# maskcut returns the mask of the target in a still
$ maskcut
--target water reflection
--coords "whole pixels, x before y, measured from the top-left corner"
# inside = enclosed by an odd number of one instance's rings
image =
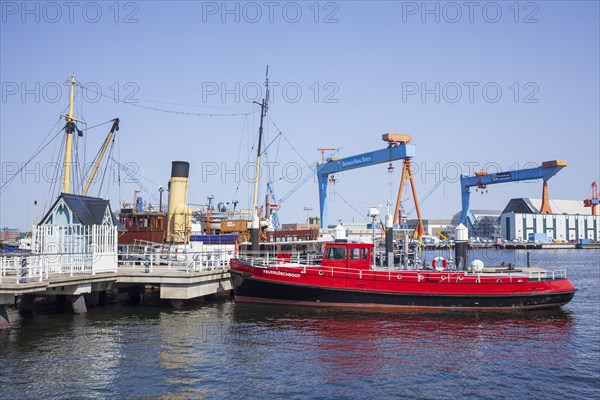
[[[307,353],[318,367],[314,369],[324,382],[339,382],[364,378],[385,377],[402,380],[402,376],[410,376],[413,388],[425,384],[430,372],[467,380],[479,378],[482,371],[488,371],[509,360],[528,366],[560,367],[572,355],[563,345],[573,340],[573,316],[562,309],[519,313],[484,314],[466,313],[371,313],[342,310],[295,308],[246,304],[236,304],[233,315],[236,325],[257,326],[270,333],[263,337],[269,341],[264,347],[281,350],[283,342],[287,348]],[[268,357],[272,351],[261,348],[258,353],[248,354],[245,360],[251,363],[255,356]]]
[[[2,360],[2,365],[11,367],[11,386],[16,387],[24,387],[34,397],[45,397],[61,393],[67,396],[79,396],[78,392],[72,392],[64,383],[85,382],[87,387],[100,393],[109,390],[116,377],[118,364],[121,357],[118,328],[104,324],[100,321],[92,321],[81,315],[43,315],[19,319],[0,341]],[[64,357],[70,353],[71,357]]]
[[[542,387],[544,398],[595,398],[598,393],[597,343],[598,333],[597,276],[578,281],[582,289],[569,309],[497,314],[485,313],[389,313],[245,304],[222,301],[177,310],[155,307],[104,307],[93,309],[85,316],[36,312],[33,318],[15,320],[13,329],[0,338],[0,385],[3,398],[98,398],[240,398],[295,398],[318,397],[330,399],[414,397],[437,398],[461,397],[488,398],[539,398]]]

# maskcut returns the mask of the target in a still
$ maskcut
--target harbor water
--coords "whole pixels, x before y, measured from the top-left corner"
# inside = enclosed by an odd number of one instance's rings
[[[177,309],[167,307],[114,305],[92,308],[84,316],[42,308],[29,317],[15,317],[11,330],[0,332],[0,399],[52,398],[284,398],[288,399],[411,398],[434,399],[463,398],[492,399],[593,399],[600,397],[600,250],[546,250],[530,252],[532,266],[568,270],[568,275],[578,290],[572,302],[557,310],[497,313],[451,312],[370,312],[236,303],[227,298]],[[526,262],[526,251],[490,251],[473,254],[487,264],[503,261],[523,266]],[[426,252],[425,257],[430,259],[437,254]]]

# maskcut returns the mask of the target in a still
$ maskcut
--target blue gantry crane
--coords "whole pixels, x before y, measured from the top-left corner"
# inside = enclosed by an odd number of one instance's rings
[[[386,148],[339,159],[333,159],[317,164],[316,169],[319,191],[320,218],[321,228],[327,227],[327,190],[331,175],[345,171],[398,160],[405,160],[405,169],[408,164],[409,179],[413,179],[410,170],[410,159],[415,156],[416,145],[409,143],[413,138],[409,135],[384,134],[382,139],[390,144]],[[417,202],[413,183],[413,196],[416,204]],[[396,209],[401,205],[397,202]],[[405,173],[403,169],[403,183]],[[399,199],[401,194],[401,189],[399,193]]]
[[[529,180],[543,179],[543,184],[542,205],[540,211],[543,214],[551,214],[552,212],[549,201],[547,181],[568,164],[563,160],[544,161],[540,167],[494,173],[488,173],[484,171],[477,172],[472,176],[461,175],[461,182],[462,210],[459,222],[466,226],[470,207],[470,187],[476,187],[484,190],[488,185]]]

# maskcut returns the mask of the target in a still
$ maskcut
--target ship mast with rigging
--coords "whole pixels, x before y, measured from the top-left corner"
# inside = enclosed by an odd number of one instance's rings
[[[263,122],[268,109],[269,94],[268,77],[268,64],[266,70],[266,76],[265,85],[266,89],[265,96],[260,103],[255,101],[256,104],[260,104],[261,108],[261,113],[257,151],[257,156],[255,170],[255,176],[253,196],[253,203],[252,212],[253,214],[251,228],[251,235],[252,251],[259,251],[260,232],[260,218],[258,208],[258,193],[260,170],[260,165],[263,129]]]
[[[73,73],[70,80],[69,114],[65,115],[64,116],[66,123],[65,130],[66,134],[65,147],[65,152],[63,166],[63,193],[70,193],[71,182],[70,180],[71,176],[72,162],[73,132],[76,130],[81,137],[83,132],[77,128],[75,122],[86,123],[84,121],[74,118],[74,91],[75,85],[81,85],[75,80],[75,76]]]

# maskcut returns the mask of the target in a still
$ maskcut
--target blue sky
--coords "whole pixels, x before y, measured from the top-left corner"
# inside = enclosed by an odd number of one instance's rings
[[[93,91],[78,92],[77,108],[90,127],[119,116],[121,125],[113,157],[134,167],[147,187],[156,193],[158,184],[167,185],[172,159],[191,162],[189,202],[202,205],[211,193],[219,201],[239,200],[244,208],[251,203],[251,184],[245,181],[245,168],[255,155],[252,149],[258,130],[258,109],[251,102],[263,80],[267,63],[273,87],[265,143],[272,143],[267,157],[274,165],[276,195],[283,196],[295,185],[297,169],[320,158],[317,147],[343,148],[338,155],[347,156],[385,147],[380,135],[389,131],[412,134],[418,151],[415,158],[417,191],[422,198],[446,178],[422,205],[424,218],[446,218],[460,210],[460,189],[455,175],[486,167],[491,172],[530,166],[546,160],[565,159],[569,165],[549,182],[552,199],[583,199],[600,174],[599,95],[599,2],[473,2],[470,10],[463,2],[144,2],[74,2],[71,9],[62,2],[1,2],[0,70],[2,86],[0,136],[3,185],[16,167],[27,161],[69,103],[64,82],[72,72]],[[60,143],[56,139],[0,195],[0,226],[26,228],[33,218],[33,200],[39,200],[41,214],[57,192],[51,178]],[[329,200],[329,220],[364,221],[368,205],[395,200],[401,166],[399,162],[391,179],[384,164],[342,173]],[[498,185],[472,199],[472,208],[502,209],[511,197],[541,197],[541,181]],[[283,223],[305,219],[304,206],[318,210],[318,189],[312,179],[285,202],[279,215]],[[136,185],[107,179],[100,195],[110,197],[113,209],[132,198]],[[80,159],[92,160],[107,132],[107,125],[89,130],[80,144]],[[230,116],[183,115],[133,106],[129,103],[171,111],[207,114],[243,114]],[[105,96],[94,100],[97,90]]]

